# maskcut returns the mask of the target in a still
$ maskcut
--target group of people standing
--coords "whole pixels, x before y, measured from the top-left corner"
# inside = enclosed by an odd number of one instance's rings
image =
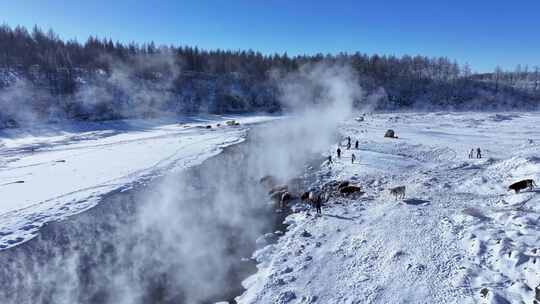
[[[481,158],[482,158],[481,150],[480,148],[476,148],[476,158],[480,159]],[[473,159],[474,158],[474,154],[475,150],[474,147],[472,150],[471,148],[469,155],[468,154],[469,159]]]
[[[347,150],[350,150],[352,145],[351,142],[351,138],[349,135],[347,138]],[[338,159],[341,159],[341,155],[342,151],[339,145],[338,144],[337,152],[336,150]],[[356,159],[356,157],[354,153],[352,153],[351,158],[351,163],[354,163]],[[355,145],[355,149],[359,149],[359,142],[360,141],[356,140]],[[329,164],[333,163],[332,162],[332,156],[330,155],[329,154],[328,159]]]

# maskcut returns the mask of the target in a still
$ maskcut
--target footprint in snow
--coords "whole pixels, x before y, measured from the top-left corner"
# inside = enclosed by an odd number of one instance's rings
[[[360,275],[357,277],[357,281],[360,282],[364,282],[369,280],[370,279],[369,276],[365,275]]]
[[[407,266],[407,270],[417,275],[419,275],[423,274],[426,269],[426,266],[422,264],[412,265],[413,264],[408,264]]]

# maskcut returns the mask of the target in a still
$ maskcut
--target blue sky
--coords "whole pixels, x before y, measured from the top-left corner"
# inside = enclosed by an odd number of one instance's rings
[[[314,1],[296,0],[246,0],[184,1],[162,0],[85,0],[10,0],[2,1],[0,21],[12,26],[19,25],[30,27],[36,24],[45,29],[53,28],[62,38],[75,38],[84,42],[89,35],[95,35],[125,42],[134,41],[140,42],[154,41],[158,44],[190,45],[208,49],[253,49],[265,53],[312,54],[316,53],[361,52],[370,54],[446,56],[461,63],[468,63],[475,71],[491,71],[498,65],[511,70],[518,64],[540,65],[540,0],[505,1],[465,0],[446,1],[434,0],[380,0],[376,1],[350,0]]]

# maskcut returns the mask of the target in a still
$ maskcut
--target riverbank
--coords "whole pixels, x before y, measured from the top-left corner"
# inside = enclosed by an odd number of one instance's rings
[[[222,152],[188,168],[178,170],[113,191],[101,197],[100,203],[85,211],[44,225],[31,240],[0,252],[0,262],[3,266],[0,270],[0,297],[4,303],[186,303],[210,303],[223,300],[232,300],[243,292],[242,280],[255,271],[254,264],[249,258],[261,236],[283,228],[283,213],[276,213],[267,196],[267,191],[258,182],[262,172],[269,172],[271,165],[261,158],[261,151],[267,149],[266,134],[258,135],[259,131],[276,124],[253,126],[247,138],[240,143],[223,148]],[[291,170],[300,174],[305,166],[298,163],[299,171]]]
[[[301,211],[287,217],[288,230],[278,242],[258,250],[253,256],[258,262],[258,272],[243,282],[248,291],[236,299],[240,303],[497,303],[532,302],[540,285],[539,214],[540,199],[537,190],[516,194],[507,190],[508,185],[518,180],[530,178],[540,181],[540,165],[537,154],[540,132],[530,127],[540,123],[540,115],[535,113],[405,113],[366,115],[363,121],[347,120],[340,128],[343,156],[330,166],[326,164],[318,168],[319,188],[327,182],[347,180],[361,187],[364,194],[356,198],[344,197],[331,199],[323,208],[323,216],[314,216],[313,211]],[[395,199],[387,189],[397,186],[406,186],[406,199]],[[469,150],[481,147],[483,159],[468,159]],[[394,129],[399,138],[383,138],[387,129]],[[345,136],[353,137],[353,149],[347,150]],[[359,150],[354,149],[355,139],[359,139]],[[329,153],[335,153],[335,145],[327,148]],[[350,161],[354,152],[357,161]]]

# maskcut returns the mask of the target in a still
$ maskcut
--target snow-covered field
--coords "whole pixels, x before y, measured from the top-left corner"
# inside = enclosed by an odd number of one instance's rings
[[[329,167],[326,163],[320,167],[321,184],[334,180],[349,180],[361,186],[365,193],[357,198],[335,197],[324,206],[322,217],[306,211],[291,214],[287,219],[289,229],[278,242],[260,249],[254,255],[258,262],[258,272],[243,282],[248,291],[238,298],[239,303],[498,303],[533,303],[536,287],[540,296],[540,190],[526,191],[516,194],[506,189],[514,181],[531,178],[540,183],[540,113],[406,113],[367,115],[364,122],[348,121],[339,129],[342,136],[352,136],[353,149],[342,148],[344,154],[340,160],[335,159],[336,146],[329,148],[336,162]],[[402,201],[392,197],[386,189],[401,185],[406,186],[406,197]],[[482,159],[468,159],[469,150],[482,148]],[[399,139],[382,138],[387,129],[394,129]],[[353,148],[356,138],[360,141],[359,151]],[[351,153],[356,153],[357,161],[351,164]]]
[[[246,125],[276,119],[271,116],[197,116],[168,122],[134,120],[93,123],[79,123],[75,125],[54,125],[40,126],[33,129],[20,129],[4,130],[0,132],[0,250],[14,246],[33,237],[43,224],[81,212],[98,204],[102,196],[112,191],[128,189],[136,184],[142,184],[169,171],[181,169],[198,164],[221,151],[223,147],[243,141],[246,135]],[[240,122],[240,126],[225,126],[225,121],[232,119]],[[207,130],[206,125],[213,125]]]

